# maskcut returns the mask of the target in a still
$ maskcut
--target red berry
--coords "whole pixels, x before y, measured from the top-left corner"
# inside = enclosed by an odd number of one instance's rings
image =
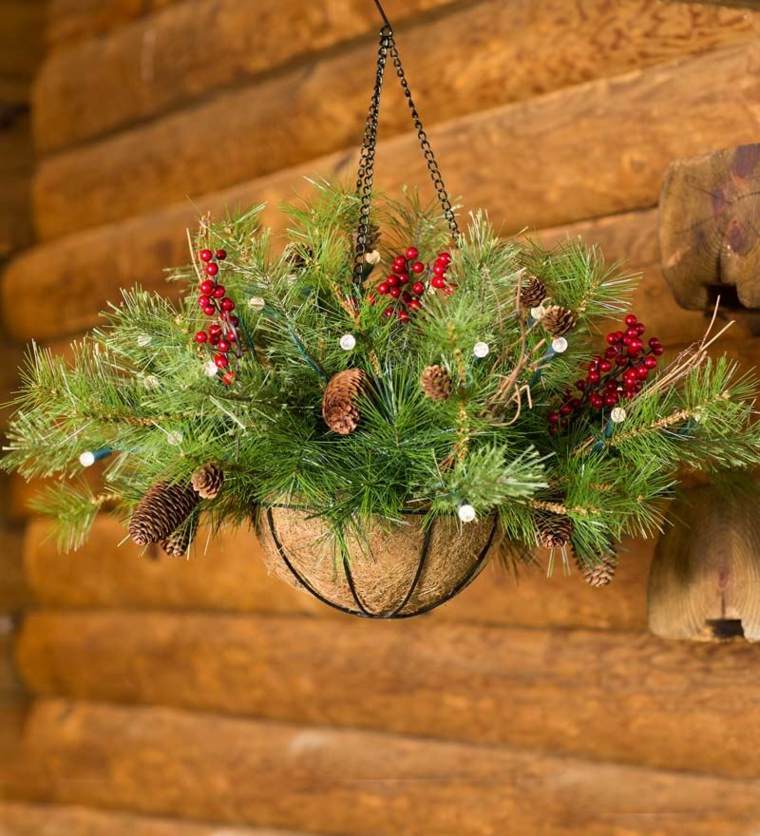
[[[210,262],[213,256],[212,250],[208,249],[202,249],[199,253],[200,259],[205,262]]]
[[[402,256],[398,256],[393,259],[392,265],[392,269],[396,272],[403,272],[406,268],[406,259]]]
[[[642,366],[637,367],[636,372],[637,372],[637,376],[639,380],[644,380],[647,378],[649,370],[646,366],[642,365]]]
[[[389,306],[384,309],[383,314],[384,317],[389,318],[392,316],[394,311],[392,306]]]
[[[206,343],[208,340],[208,334],[204,331],[200,331],[195,334],[194,339],[196,343]]]
[[[213,294],[214,298],[220,299],[224,297],[226,289],[223,285],[219,285],[214,289]]]
[[[451,260],[451,254],[445,251],[438,254],[437,258],[443,260],[448,264]]]
[[[617,404],[618,398],[617,394],[613,392],[610,392],[604,395],[604,402],[606,406],[613,406]]]
[[[222,331],[222,327],[218,324],[212,324],[209,328],[209,332],[212,336],[216,335],[220,335]]]
[[[227,258],[227,254],[226,250],[222,249],[218,249],[215,254],[216,255],[216,259],[220,260],[224,260]]]
[[[617,357],[615,361],[618,366],[623,366],[627,365],[628,361],[626,356],[622,355],[621,355]]]
[[[208,295],[212,293],[216,283],[209,279],[205,279],[200,285],[200,290],[202,294]]]
[[[573,411],[572,405],[566,403],[561,406],[560,411],[560,415],[565,416],[569,416]]]
[[[625,333],[627,337],[634,338],[638,338],[639,334],[637,328],[635,326],[628,328]]]
[[[439,276],[443,277],[446,273],[447,267],[446,265],[436,263],[433,268],[433,273],[435,276]]]
[[[599,367],[602,373],[606,373],[612,370],[612,364],[606,359],[601,361]]]
[[[412,271],[416,274],[422,274],[425,270],[425,264],[419,261],[415,261],[412,265]]]
[[[625,317],[624,321],[627,326],[631,326],[636,324],[638,320],[634,314],[630,313]]]
[[[231,385],[235,380],[235,373],[230,370],[223,375],[222,379],[225,385]]]
[[[442,277],[438,276],[434,276],[431,283],[434,288],[441,289],[445,288],[445,281]]]
[[[236,326],[239,325],[239,319],[238,317],[233,315],[233,316],[229,317],[229,321],[230,321],[232,325]]]
[[[368,296],[368,301],[371,306],[373,306],[376,304],[376,300],[377,298],[375,294],[371,293]]]
[[[233,343],[237,341],[237,337],[235,333],[234,332],[230,332],[224,335],[227,340]]]
[[[221,307],[223,311],[228,312],[234,310],[235,306],[234,302],[229,298],[224,298],[221,302]]]
[[[560,420],[560,416],[558,412],[550,412],[547,417],[549,424],[557,424]]]
[[[219,343],[221,338],[219,334],[218,333],[216,334],[212,334],[210,338],[210,341],[211,345],[215,346]]]
[[[209,305],[203,309],[203,312],[208,316],[212,316],[216,313],[216,309],[214,305]]]
[[[606,342],[611,346],[615,344],[617,342],[615,332],[611,332],[606,335]]]
[[[638,336],[640,336],[646,331],[646,327],[644,323],[638,322],[636,326],[635,326]]]
[[[597,384],[600,380],[600,376],[599,372],[594,370],[595,371],[589,371],[587,378],[588,382],[592,384]]]
[[[212,277],[217,275],[219,271],[219,267],[216,263],[210,262],[204,268],[207,275]]]
[[[389,292],[392,297],[396,299],[400,297],[401,293],[401,291],[399,287],[391,287]]]
[[[399,273],[399,281],[400,285],[404,285],[408,283],[410,279],[409,280],[409,276],[405,273],[401,273],[400,275]]]
[[[199,307],[204,309],[210,305],[211,301],[210,297],[205,295],[201,295],[198,300]]]
[[[616,346],[611,346],[605,350],[605,358],[611,359],[615,358],[619,352]]]
[[[214,361],[217,367],[221,369],[222,368],[227,368],[229,364],[229,361],[227,357],[220,353],[214,356]]]
[[[593,393],[590,398],[590,402],[593,408],[600,409],[604,406],[604,400],[602,396],[596,393]]]
[[[392,274],[387,277],[386,281],[390,287],[397,287],[400,283],[400,276]]]
[[[379,294],[383,295],[387,295],[390,289],[389,282],[382,282],[378,286],[377,290]]]
[[[412,297],[407,291],[403,291],[401,299],[402,298],[403,302],[407,304],[412,301]]]
[[[586,385],[586,381],[584,379],[580,379],[575,382],[575,387],[581,391],[585,389]]]
[[[644,363],[645,367],[651,370],[657,367],[657,361],[655,357],[650,355],[644,358]]]
[[[423,283],[418,281],[414,283],[412,287],[412,291],[415,295],[419,296],[424,293],[425,287]]]
[[[230,342],[224,339],[221,339],[218,344],[218,348],[220,352],[224,353],[228,353],[231,348]]]
[[[404,310],[400,310],[398,313],[398,317],[400,321],[404,322],[408,322],[410,321],[410,317],[408,313]]]
[[[412,299],[409,303],[409,308],[412,310],[417,311],[421,309],[422,307],[421,303],[416,299]]]
[[[405,252],[405,256],[407,260],[415,261],[418,258],[419,252],[416,247],[410,246],[412,247],[407,248]]]

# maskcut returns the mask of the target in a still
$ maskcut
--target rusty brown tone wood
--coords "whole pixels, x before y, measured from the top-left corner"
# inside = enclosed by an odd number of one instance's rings
[[[248,142],[268,157],[281,144],[273,132],[274,123],[286,124],[293,112],[309,114],[289,136],[289,155],[313,151],[317,132],[334,143],[360,132],[367,90],[359,81],[369,75],[369,44],[380,25],[374,4],[361,0],[305,5],[301,0],[259,5],[229,0],[191,0],[145,18],[106,37],[87,39],[75,48],[54,51],[43,66],[34,90],[37,145],[44,151],[56,150],[188,105],[222,87],[256,83],[244,93],[220,96],[229,110],[223,123],[211,124],[217,137],[229,135],[230,111],[246,107]],[[428,123],[587,81],[752,38],[760,32],[760,19],[725,10],[679,6],[664,8],[658,0],[624,0],[612,8],[606,0],[524,0],[453,4],[451,0],[417,0],[388,4],[388,11],[397,29]],[[383,126],[386,135],[408,129],[401,97],[388,97]],[[365,42],[342,55],[322,56],[322,51],[362,35]],[[299,63],[279,81],[259,77],[294,61]],[[326,89],[341,103],[340,112],[331,105],[328,122],[322,92]],[[199,113],[193,131],[202,131],[207,118]],[[424,11],[438,10],[432,20],[422,18]],[[322,63],[304,68],[304,60]],[[440,17],[449,5],[454,12]],[[403,26],[411,18],[414,28]]]
[[[430,133],[438,155],[444,161],[450,193],[466,195],[467,205],[488,208],[504,219],[508,230],[546,226],[655,205],[664,169],[672,159],[704,152],[718,144],[747,142],[755,139],[760,121],[751,105],[759,94],[760,42],[755,41],[711,53],[576,86],[522,103],[511,104],[446,122]],[[153,210],[158,207],[297,162],[304,157],[291,155],[307,132],[321,123],[317,117],[301,120],[295,135],[291,121],[266,118],[267,147],[255,142],[246,118],[267,112],[263,102],[253,107],[217,96],[205,111],[173,114],[156,123],[93,145],[56,155],[41,164],[34,182],[35,222],[43,240]],[[395,192],[402,184],[426,183],[425,165],[414,136],[408,134],[382,143],[378,156],[378,186]],[[321,127],[308,143],[310,157],[343,146],[355,148],[357,133],[352,130],[335,145],[324,140],[344,124],[329,111],[330,129]],[[320,173],[354,174],[356,152],[311,162],[305,170]],[[721,101],[721,119],[715,119],[716,100]],[[321,99],[331,103],[341,90]],[[276,139],[280,124],[288,133]],[[736,81],[728,87],[722,81],[729,76]],[[499,170],[498,182],[486,172]],[[225,140],[222,132],[231,132],[231,141]],[[361,84],[365,94],[370,77]],[[361,114],[367,105],[362,96]]]
[[[695,158],[675,161],[669,166],[664,179],[660,200],[659,236],[664,274],[678,302],[687,309],[705,309],[711,306],[714,296],[719,293],[738,297],[738,303],[748,308],[760,308],[760,143],[725,149]]]
[[[4,766],[10,777],[23,772],[27,795],[59,802],[128,809],[143,813],[352,834],[453,834],[575,832],[593,836],[615,832],[650,835],[655,821],[657,834],[734,834],[747,831],[760,815],[759,783],[583,761],[531,752],[396,737],[392,735],[301,727],[193,714],[162,708],[125,708],[51,700],[37,703],[28,721],[26,735],[27,760]]]
[[[16,652],[25,684],[36,694],[106,702],[154,704],[318,726],[359,727],[408,735],[513,746],[614,762],[748,778],[760,775],[760,755],[749,739],[760,715],[751,698],[760,688],[756,648],[740,643],[718,655],[711,647],[665,642],[645,634],[539,630],[421,621],[379,624],[362,620],[189,614],[40,612],[30,614],[24,622]],[[506,711],[503,723],[494,719]]]

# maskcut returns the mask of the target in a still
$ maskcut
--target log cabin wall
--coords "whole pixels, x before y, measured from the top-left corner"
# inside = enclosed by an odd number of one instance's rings
[[[192,561],[157,559],[121,542],[123,532],[112,518],[99,519],[87,547],[70,556],[57,555],[45,522],[29,518],[24,504],[32,488],[15,480],[6,506],[13,519],[24,524],[24,577],[33,597],[14,641],[16,671],[32,698],[19,748],[3,765],[0,834],[200,836],[285,832],[370,834],[752,833],[760,821],[760,650],[748,644],[700,645],[661,642],[646,634],[645,589],[652,544],[627,542],[615,582],[603,590],[588,589],[578,576],[525,571],[518,581],[493,567],[455,601],[414,623],[366,623],[337,615],[266,576],[252,533],[228,532]],[[45,30],[48,53],[33,85],[32,116],[36,154],[30,214],[38,241],[11,259],[1,278],[3,325],[17,346],[32,337],[62,352],[122,286],[163,287],[163,268],[186,259],[184,230],[201,210],[267,200],[272,206],[305,190],[304,174],[352,177],[373,75],[377,19],[371,0],[140,0],[50,0]],[[760,131],[760,12],[711,5],[634,0],[387,0],[412,85],[451,191],[464,197],[465,207],[484,206],[506,233],[530,226],[549,242],[579,233],[645,275],[634,309],[667,342],[678,346],[703,334],[704,316],[675,306],[658,267],[656,204],[663,172],[671,160],[759,139]],[[384,103],[377,174],[384,189],[427,180],[401,95],[389,84]],[[760,344],[740,322],[728,347],[738,357],[758,363]],[[29,5],[3,0],[0,14]]]

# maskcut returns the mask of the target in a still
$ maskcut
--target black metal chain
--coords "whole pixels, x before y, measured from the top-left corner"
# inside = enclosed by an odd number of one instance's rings
[[[462,236],[435,156],[410,91],[391,26],[387,24],[380,30],[376,77],[364,133],[356,186],[356,192],[360,199],[360,209],[355,251],[354,272],[354,282],[357,287],[362,284],[364,272],[364,258],[368,245],[370,208],[374,178],[374,168],[381,95],[388,55],[389,51],[404,94],[430,175],[454,242],[458,243]]]

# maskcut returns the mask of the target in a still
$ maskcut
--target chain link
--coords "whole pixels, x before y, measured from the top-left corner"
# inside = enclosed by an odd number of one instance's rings
[[[394,67],[404,93],[430,175],[454,242],[459,243],[461,235],[453,209],[436,159],[412,97],[391,27],[387,24],[380,31],[376,77],[364,133],[356,185],[356,192],[360,199],[360,209],[355,251],[354,272],[354,282],[358,289],[363,280],[364,257],[367,251],[371,199],[374,180],[374,168],[381,95],[388,55],[390,53]]]

